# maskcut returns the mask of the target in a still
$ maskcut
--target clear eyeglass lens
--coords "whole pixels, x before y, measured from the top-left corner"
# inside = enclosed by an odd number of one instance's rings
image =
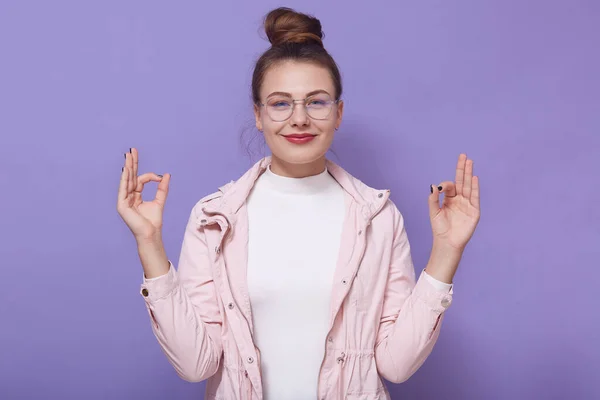
[[[269,117],[274,121],[283,121],[291,117],[294,109],[294,102],[291,98],[283,97],[274,97],[267,100],[266,107]],[[327,95],[317,95],[306,99],[305,104],[307,114],[313,119],[322,120],[327,118],[331,111],[333,104],[331,97]]]

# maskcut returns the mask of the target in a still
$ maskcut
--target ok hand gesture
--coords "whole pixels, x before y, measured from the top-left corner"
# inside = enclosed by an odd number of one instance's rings
[[[138,176],[138,167],[139,159],[137,149],[132,148],[129,153],[125,153],[125,161],[121,177],[118,193],[117,210],[122,219],[130,229],[137,240],[146,240],[154,238],[161,234],[163,212],[168,193],[170,174],[160,175],[153,173],[147,173]],[[142,201],[142,193],[145,184],[152,181],[159,182],[157,191],[155,197],[152,201]]]
[[[460,154],[456,169],[455,182],[449,181],[442,182],[437,188],[432,186],[429,198],[430,219],[435,243],[462,251],[472,236],[479,221],[480,213],[479,180],[477,176],[473,176],[473,160],[467,158],[466,154]],[[439,194],[444,192],[444,199],[440,208],[439,201]]]

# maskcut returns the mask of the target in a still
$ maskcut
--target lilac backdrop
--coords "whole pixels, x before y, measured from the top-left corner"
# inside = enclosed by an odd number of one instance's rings
[[[396,399],[600,399],[599,334],[600,234],[599,230],[600,90],[600,5],[593,1],[501,1],[341,2],[304,0],[284,4],[319,16],[326,32],[325,44],[340,64],[345,82],[346,115],[331,157],[369,185],[392,189],[392,197],[405,216],[417,269],[424,267],[431,243],[426,201],[429,184],[453,178],[455,160],[461,150],[473,157],[482,185],[482,220],[455,279],[455,301],[447,315],[438,345],[423,367],[405,384],[388,386]],[[155,342],[138,289],[142,274],[132,236],[116,214],[115,199],[124,152],[132,145],[141,149],[141,170],[173,173],[164,231],[168,255],[177,262],[185,223],[193,203],[219,185],[241,175],[261,153],[257,146],[254,159],[245,156],[239,135],[252,126],[249,91],[252,62],[268,44],[260,36],[262,15],[280,2],[264,0],[247,2],[52,1],[1,1],[0,6],[0,213],[0,399],[201,399],[205,385],[180,381]]]

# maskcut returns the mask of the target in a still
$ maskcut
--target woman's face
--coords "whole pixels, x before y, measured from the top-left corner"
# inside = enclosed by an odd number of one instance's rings
[[[295,166],[322,163],[333,140],[335,130],[341,123],[343,111],[343,102],[334,102],[336,95],[332,79],[326,68],[310,63],[287,61],[272,66],[266,73],[260,92],[260,101],[265,106],[255,106],[256,127],[262,132],[274,158],[286,164]],[[309,98],[305,109],[303,100]]]

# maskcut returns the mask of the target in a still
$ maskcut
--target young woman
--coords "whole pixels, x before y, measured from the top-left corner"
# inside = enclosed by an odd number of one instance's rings
[[[393,382],[404,382],[422,365],[436,343],[444,313],[451,303],[453,278],[462,254],[479,221],[479,183],[473,175],[473,162],[463,154],[459,156],[455,179],[430,188],[429,205],[434,244],[426,268],[416,278],[403,218],[390,198],[389,190],[373,190],[324,157],[342,120],[344,105],[341,99],[342,85],[337,65],[323,46],[320,20],[284,7],[271,11],[265,19],[265,30],[272,45],[257,62],[253,75],[252,90],[257,129],[262,132],[272,155],[259,161],[241,177],[200,200],[190,213],[177,270],[170,262],[163,247],[161,229],[170,176],[148,173],[138,176],[138,153],[134,147],[126,155],[118,195],[118,212],[134,234],[144,272],[141,293],[148,310],[154,334],[171,364],[182,378],[189,381],[207,380],[205,399],[390,399],[381,377]],[[142,202],[143,185],[150,181],[159,182],[155,200]],[[443,204],[439,206],[440,192],[445,194]]]

